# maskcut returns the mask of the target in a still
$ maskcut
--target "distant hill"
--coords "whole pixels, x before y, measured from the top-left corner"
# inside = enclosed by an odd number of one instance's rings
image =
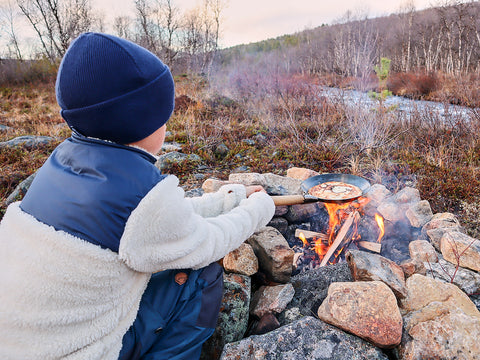
[[[220,64],[225,67],[247,61],[251,63],[262,62],[262,58],[268,57],[270,66],[281,67],[290,72],[297,72],[310,74],[325,73],[334,73],[345,76],[363,76],[370,73],[381,57],[386,57],[392,60],[392,70],[399,72],[407,72],[420,69],[426,71],[441,71],[451,74],[479,71],[480,55],[480,4],[476,2],[436,7],[418,11],[411,10],[382,17],[372,18],[357,18],[348,14],[339,24],[324,25],[311,29],[249,44],[236,46],[221,50],[219,56]]]

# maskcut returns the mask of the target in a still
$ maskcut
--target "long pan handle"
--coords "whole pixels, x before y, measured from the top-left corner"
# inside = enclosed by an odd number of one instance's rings
[[[281,196],[271,196],[276,206],[289,205],[302,204],[306,201],[303,195],[283,195]]]
[[[289,205],[301,204],[320,201],[322,200],[314,196],[307,194],[305,195],[289,195],[275,196],[271,196],[276,206]]]

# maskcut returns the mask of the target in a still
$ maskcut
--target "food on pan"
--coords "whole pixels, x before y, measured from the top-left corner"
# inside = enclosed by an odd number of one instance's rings
[[[309,189],[308,193],[319,198],[326,200],[342,200],[354,198],[362,196],[362,190],[356,186],[337,181],[330,181],[315,186]]]

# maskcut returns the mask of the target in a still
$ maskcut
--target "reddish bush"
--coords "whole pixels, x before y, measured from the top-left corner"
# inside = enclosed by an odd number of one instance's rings
[[[179,111],[183,111],[187,110],[190,106],[194,106],[198,103],[197,102],[186,95],[181,95],[175,98],[175,112]]]
[[[435,73],[395,73],[390,75],[387,82],[387,87],[393,94],[398,95],[416,98],[424,97],[439,88],[439,81]]]

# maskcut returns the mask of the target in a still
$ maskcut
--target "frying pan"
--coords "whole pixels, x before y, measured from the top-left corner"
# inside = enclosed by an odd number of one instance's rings
[[[303,204],[304,203],[320,201],[325,202],[344,202],[351,201],[365,194],[365,193],[370,187],[369,181],[359,176],[348,174],[320,174],[307,179],[302,182],[301,187],[303,194],[297,195],[271,196],[276,206],[285,205]],[[331,182],[334,181],[340,182],[358,187],[362,192],[362,194],[358,196],[353,196],[348,198],[344,198],[340,200],[335,200],[318,197],[309,194],[308,191],[313,187],[327,182]]]

